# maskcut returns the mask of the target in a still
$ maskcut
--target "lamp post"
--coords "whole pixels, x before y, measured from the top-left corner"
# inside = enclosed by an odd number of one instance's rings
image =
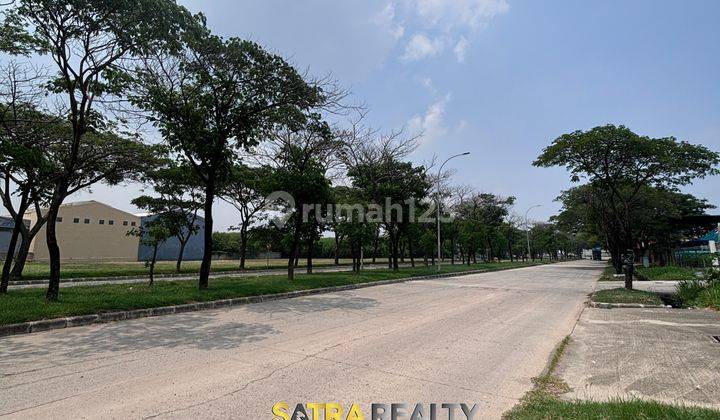
[[[441,270],[441,237],[440,222],[441,200],[440,181],[442,170],[446,163],[452,159],[456,157],[468,155],[471,153],[469,152],[465,152],[458,154],[454,155],[446,159],[440,167],[438,171],[437,184],[437,198],[436,213],[437,235],[437,271],[440,272]]]
[[[530,238],[530,227],[528,221],[528,212],[534,208],[541,207],[541,206],[542,205],[538,204],[534,205],[527,209],[525,213],[526,235],[527,239],[527,243],[528,259],[532,258],[531,257]]]

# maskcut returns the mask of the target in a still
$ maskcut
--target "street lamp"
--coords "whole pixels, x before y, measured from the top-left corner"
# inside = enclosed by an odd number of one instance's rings
[[[468,155],[471,153],[469,152],[465,152],[458,154],[454,155],[446,159],[440,167],[438,171],[437,184],[437,199],[436,212],[437,234],[437,271],[440,272],[441,268],[441,238],[440,221],[441,201],[440,182],[442,170],[446,163],[452,159],[456,157]]]
[[[528,212],[534,208],[541,207],[541,204],[536,204],[538,205],[534,205],[527,209],[525,213],[526,235],[527,233],[527,243],[528,259],[532,258],[531,257],[530,238],[530,227],[528,221]]]

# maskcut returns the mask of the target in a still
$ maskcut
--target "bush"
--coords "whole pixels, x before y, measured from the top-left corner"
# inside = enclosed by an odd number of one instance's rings
[[[714,269],[707,269],[703,275],[703,279],[696,279],[680,282],[676,289],[679,300],[686,306],[711,307],[716,309],[720,309],[720,270]]]
[[[676,293],[679,300],[682,301],[685,306],[693,306],[698,297],[706,288],[704,281],[697,279],[691,280],[686,280],[679,283],[676,288]]]

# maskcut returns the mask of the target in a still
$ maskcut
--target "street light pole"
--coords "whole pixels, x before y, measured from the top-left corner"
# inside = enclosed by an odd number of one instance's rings
[[[440,167],[438,171],[437,184],[437,196],[436,213],[437,235],[437,271],[440,272],[441,270],[441,237],[440,222],[441,200],[440,182],[442,170],[446,163],[452,159],[456,157],[468,155],[471,153],[469,152],[465,152],[458,154],[454,155],[446,159]]]
[[[525,213],[526,235],[527,239],[527,243],[528,259],[532,258],[531,257],[530,236],[530,227],[528,221],[528,212],[534,208],[541,207],[541,204],[536,204],[538,205],[534,205],[527,209]]]

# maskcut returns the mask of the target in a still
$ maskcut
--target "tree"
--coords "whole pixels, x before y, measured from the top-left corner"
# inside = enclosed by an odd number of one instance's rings
[[[694,179],[718,173],[716,166],[720,163],[720,155],[704,147],[677,140],[673,137],[655,138],[640,136],[623,126],[605,125],[586,131],[579,131],[562,135],[543,151],[533,165],[542,167],[563,166],[570,170],[572,182],[587,180],[592,189],[598,216],[607,226],[605,230],[605,240],[617,271],[621,268],[622,255],[631,250],[636,240],[632,214],[637,208],[637,198],[643,187],[651,186],[672,189],[688,184]],[[625,280],[625,288],[632,289],[632,264]]]
[[[163,55],[152,61],[147,61],[139,73],[131,98],[136,105],[149,112],[151,121],[156,125],[171,148],[183,156],[194,170],[204,187],[205,246],[198,283],[201,290],[207,288],[211,265],[213,221],[212,206],[240,150],[248,150],[264,139],[268,133],[279,126],[298,126],[306,122],[308,111],[326,100],[322,89],[309,83],[293,67],[278,56],[269,53],[255,43],[235,38],[223,39],[202,28],[188,32],[183,38],[187,47],[174,57]]]
[[[292,212],[287,222],[289,233],[288,280],[294,280],[295,261],[298,257],[301,240],[305,233],[310,267],[307,269],[312,270],[311,263],[313,245],[319,236],[321,223],[326,214],[324,209],[331,198],[331,183],[327,176],[327,172],[338,146],[338,142],[327,124],[316,118],[299,130],[282,130],[273,134],[262,153],[273,167],[270,186],[273,190],[286,192],[292,196],[292,203],[285,203]]]
[[[0,85],[0,195],[3,204],[13,220],[14,225],[3,265],[0,283],[0,293],[6,293],[10,278],[20,276],[29,252],[30,243],[45,222],[45,217],[41,211],[48,188],[47,177],[47,170],[49,166],[44,151],[57,135],[67,129],[67,124],[60,120],[39,110],[38,102],[43,93],[35,84],[39,84],[43,77],[41,73],[32,68],[12,62],[0,70],[4,77]],[[35,226],[29,227],[24,224],[24,216],[31,209],[36,212],[37,221]],[[16,250],[20,239],[20,249]]]
[[[143,209],[153,214],[164,214],[164,225],[169,231],[171,237],[177,238],[179,245],[178,254],[176,260],[176,272],[180,273],[184,252],[187,244],[191,237],[197,234],[199,230],[198,220],[203,194],[202,188],[193,171],[188,165],[179,164],[168,159],[162,167],[150,169],[144,176],[145,182],[151,185],[157,197],[145,195],[136,198],[131,202],[137,207]]]
[[[140,243],[152,247],[152,252],[145,263],[149,270],[149,284],[153,286],[154,280],[154,271],[157,258],[158,248],[169,239],[173,235],[172,231],[174,224],[173,220],[176,215],[168,214],[162,214],[154,216],[154,218],[145,222],[140,226],[132,229],[126,234],[139,237]]]
[[[663,265],[670,257],[672,247],[678,244],[683,235],[682,220],[688,217],[701,215],[712,206],[705,201],[688,194],[657,187],[645,186],[639,190],[634,203],[634,210],[630,215],[635,241],[632,246],[640,255],[648,255],[652,251]],[[556,200],[562,203],[561,212],[552,218],[562,230],[582,233],[586,237],[582,239],[592,243],[607,242],[612,239],[600,240],[611,235],[611,220],[605,222],[606,212],[604,211],[606,200],[590,183],[565,190]]]
[[[271,169],[267,167],[252,167],[242,164],[236,164],[231,167],[226,180],[219,194],[223,200],[229,203],[240,213],[240,224],[230,228],[234,230],[238,230],[240,234],[240,242],[239,246],[240,256],[240,268],[244,270],[248,245],[248,231],[252,223],[258,219],[261,212],[267,206],[267,197],[270,193],[267,181],[270,175]]]
[[[459,220],[459,241],[467,256],[467,263],[470,264],[470,257],[474,257],[480,249],[488,260],[492,260],[506,248],[501,230],[511,207],[515,201],[515,197],[502,197],[487,193],[474,193],[461,201],[456,208],[456,216]]]
[[[118,182],[136,169],[136,162],[146,161],[140,157],[147,151],[137,139],[117,133],[115,124],[108,124],[95,107],[104,97],[115,96],[122,92],[115,89],[113,81],[127,76],[120,65],[124,59],[142,55],[153,49],[176,42],[184,24],[191,18],[188,12],[170,0],[109,1],[105,0],[19,0],[5,12],[0,31],[6,37],[0,44],[3,51],[13,54],[34,52],[51,57],[59,73],[48,84],[48,91],[55,95],[71,127],[71,134],[54,145],[50,161],[56,165],[50,178],[53,185],[48,201],[46,238],[50,259],[50,279],[46,298],[51,301],[59,299],[60,253],[56,231],[56,220],[59,209],[66,197],[75,192],[101,181]]]

